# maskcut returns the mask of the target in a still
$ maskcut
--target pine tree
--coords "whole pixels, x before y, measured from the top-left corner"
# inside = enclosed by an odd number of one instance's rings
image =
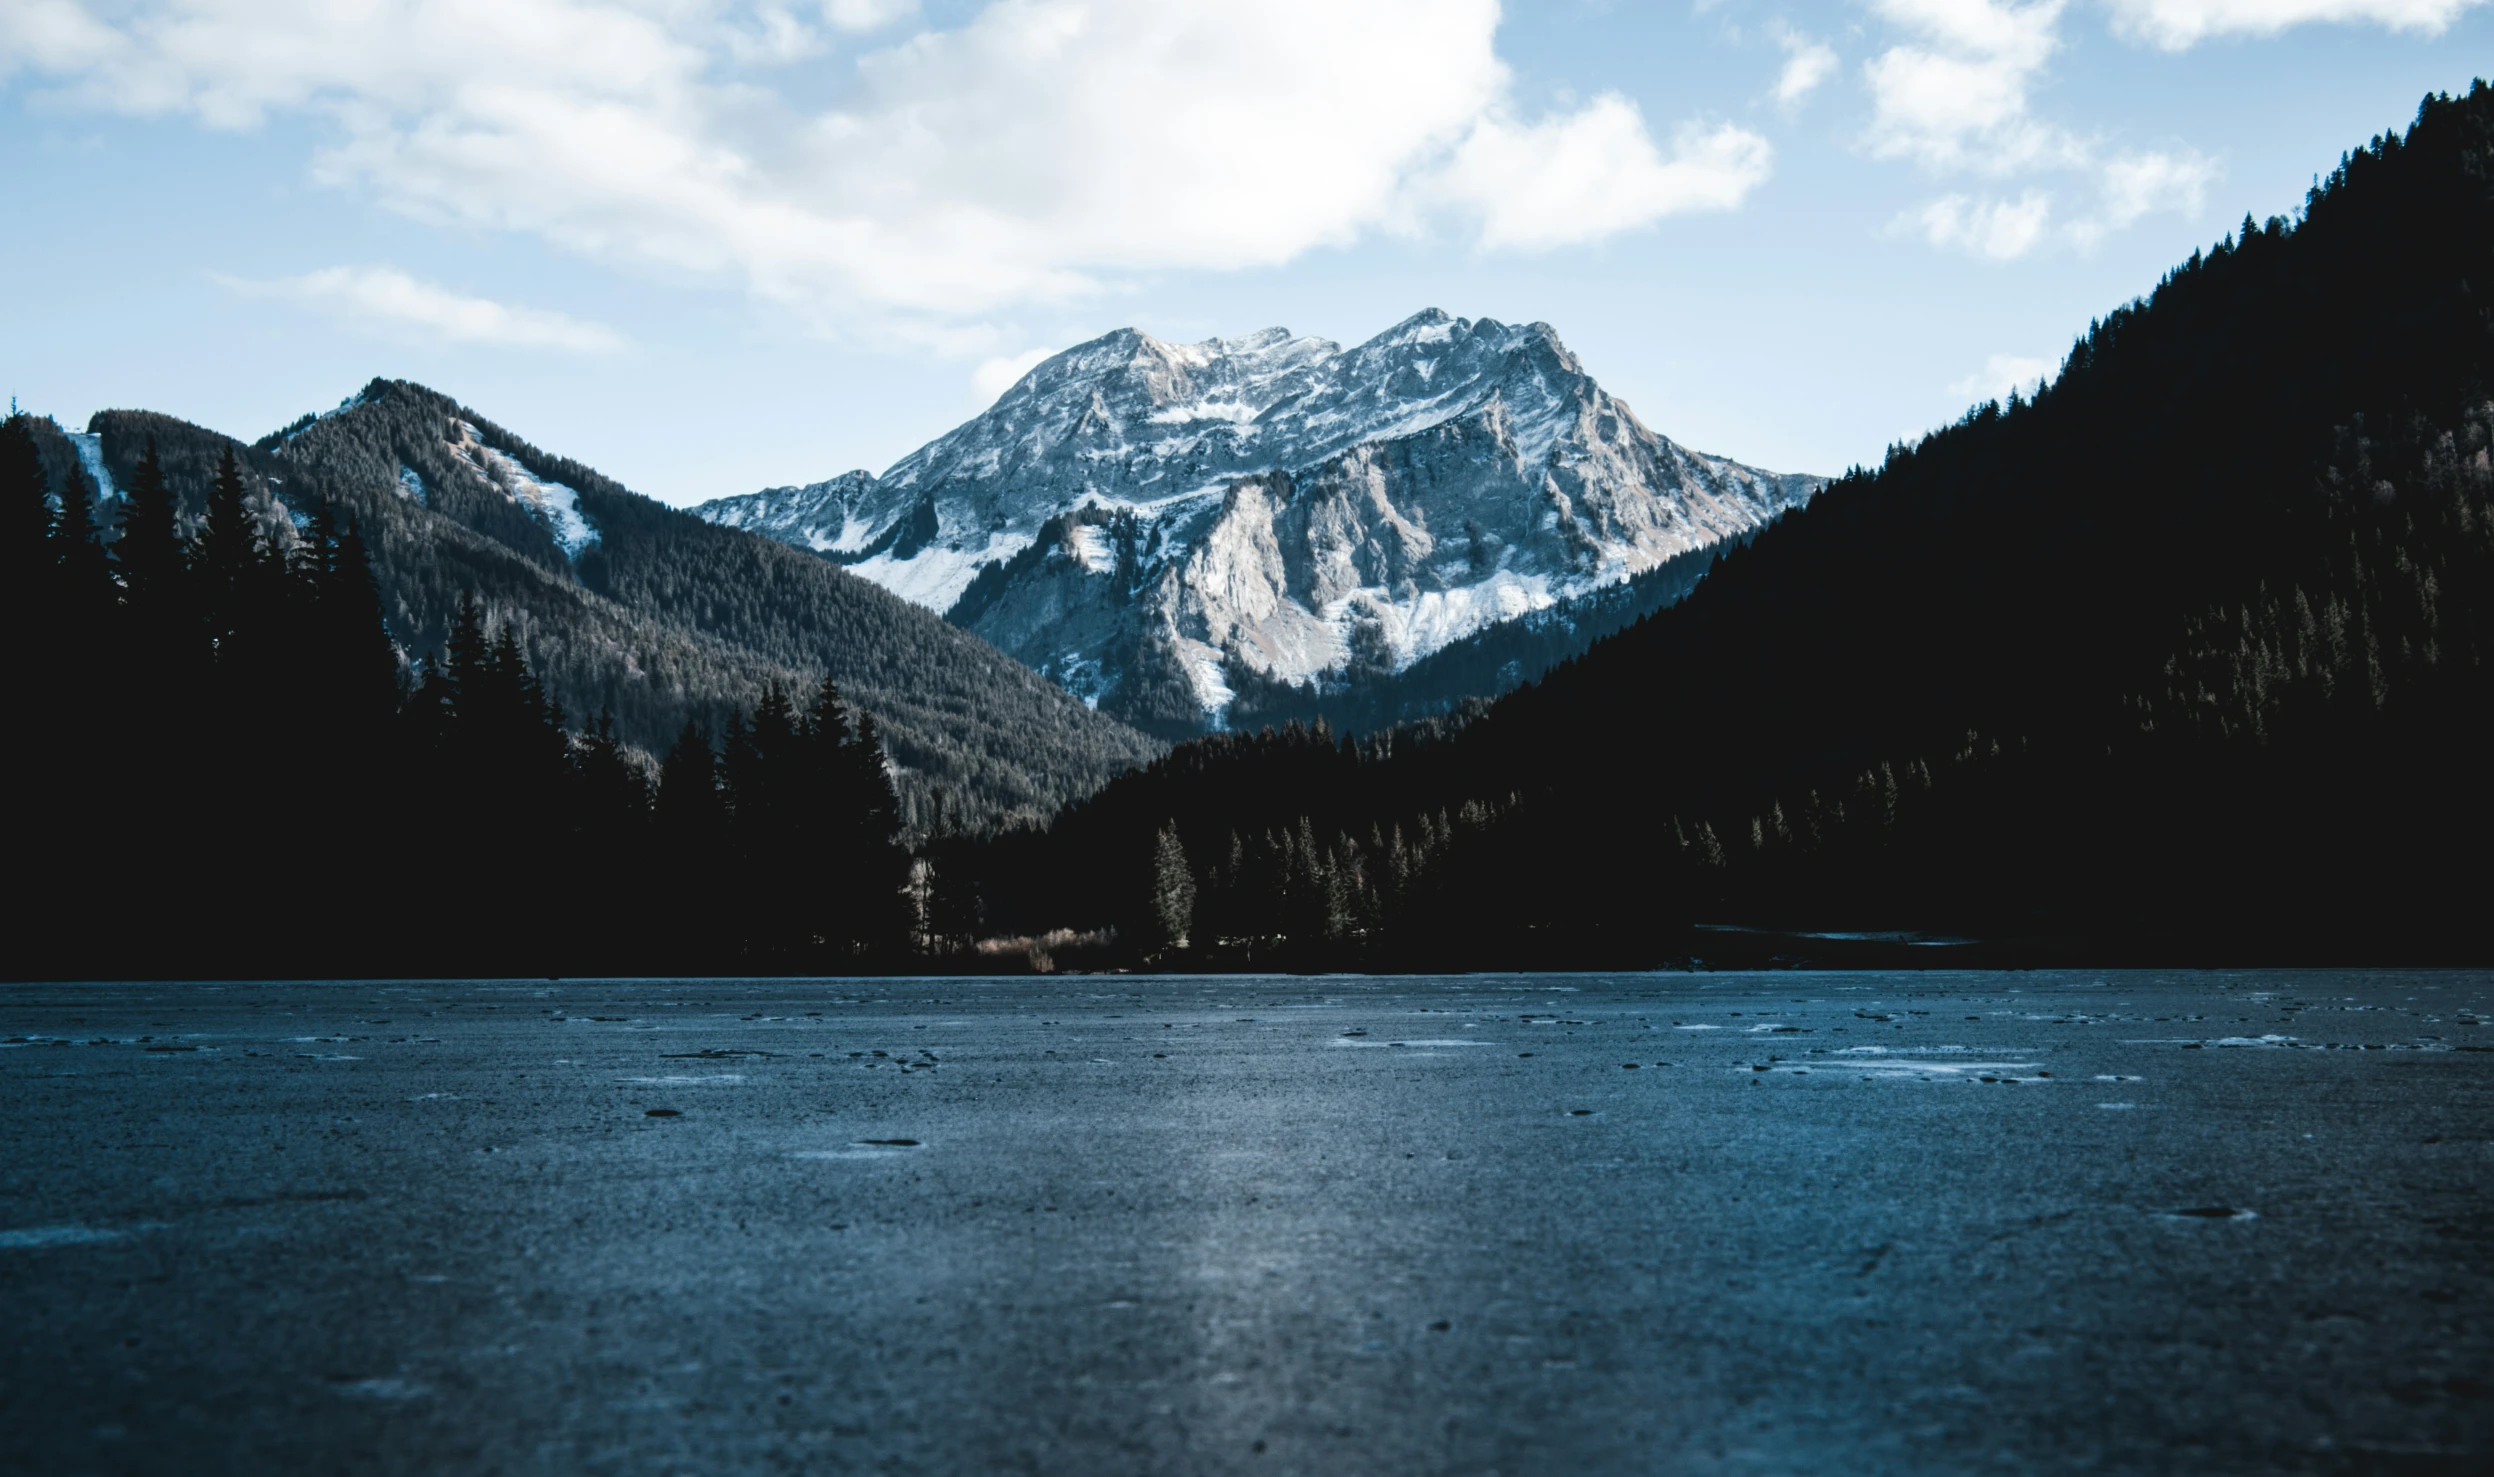
[[[902,891],[908,868],[908,853],[899,843],[901,826],[899,802],[873,715],[860,711],[855,718],[856,737],[844,752],[853,759],[854,793],[859,796],[857,815],[859,890],[858,924],[852,935],[857,945],[872,955],[905,947],[908,923]]]
[[[233,644],[244,635],[261,550],[240,467],[229,444],[222,449],[218,470],[209,492],[205,519],[190,551],[189,566],[210,640],[222,660],[232,655]]]
[[[53,532],[64,613],[79,621],[98,621],[115,603],[115,593],[109,556],[99,540],[93,513],[94,487],[81,468],[73,464],[68,468]]]
[[[20,614],[38,607],[51,582],[48,576],[55,554],[48,541],[54,523],[47,496],[47,480],[27,417],[21,414],[0,425],[0,562],[0,583],[6,586],[4,597]]]
[[[664,845],[678,858],[707,851],[725,818],[717,760],[705,726],[697,717],[688,721],[663,760],[655,800],[655,819]]]
[[[737,776],[738,822],[766,865],[782,865],[791,859],[784,855],[788,837],[800,827],[799,809],[807,765],[799,719],[785,689],[777,682],[767,683],[745,730],[744,772]]]
[[[57,619],[59,575],[45,472],[26,416],[12,416],[0,430],[0,603],[10,639],[4,671],[10,705],[0,738],[0,826],[21,862],[11,893],[13,952],[40,958],[42,950],[25,946],[30,939],[56,938],[72,949],[80,922],[60,915],[81,900],[80,888],[92,885],[88,857],[62,853],[96,828],[80,824],[72,808],[84,787],[82,774],[59,774],[63,757],[76,766],[86,758],[84,734],[58,732],[64,721],[80,718],[68,681],[82,654],[64,649]],[[50,879],[74,879],[64,887]]]
[[[827,673],[816,695],[815,702],[806,719],[807,731],[818,751],[824,753],[835,751],[849,743],[853,734],[836,682]]]
[[[743,914],[729,903],[739,882],[727,846],[727,796],[722,792],[720,766],[704,722],[690,717],[662,762],[652,809],[652,881],[670,897],[669,906],[646,920],[665,946],[692,968],[718,968],[712,961],[733,956],[733,925]]]
[[[405,710],[410,740],[420,748],[438,753],[447,740],[456,713],[455,692],[446,661],[437,655],[429,653],[416,659],[412,675],[412,683]]]
[[[748,814],[759,811],[761,790],[756,772],[758,767],[749,726],[741,708],[731,708],[723,725],[719,751],[718,784],[725,818],[730,826],[741,825]]]
[[[1198,890],[1183,847],[1173,824],[1163,826],[1155,836],[1151,866],[1151,893],[1145,947],[1147,957],[1189,949]]]
[[[856,737],[845,749],[852,777],[850,792],[855,798],[854,822],[876,865],[888,868],[892,859],[887,855],[897,843],[900,830],[898,798],[892,784],[888,762],[881,744],[878,727],[871,714],[860,712],[856,719]]]
[[[335,663],[331,674],[344,712],[359,726],[378,724],[400,703],[399,651],[390,636],[382,598],[366,544],[351,520],[337,533],[334,547],[328,551],[318,594],[320,614]]]
[[[117,518],[117,536],[111,548],[129,607],[152,623],[168,621],[180,605],[184,571],[177,502],[166,481],[154,438],[149,438],[133,476],[125,486]]]
[[[544,814],[553,804],[570,759],[561,706],[547,697],[542,683],[526,660],[515,622],[506,621],[494,636],[486,663],[484,728],[485,762],[494,768],[496,781],[514,787],[523,811]]]
[[[489,675],[490,655],[481,607],[470,590],[461,589],[441,657],[435,664],[442,704],[452,717],[457,715],[472,690],[481,698]]]
[[[931,792],[928,832],[919,854],[929,870],[924,879],[924,925],[927,951],[939,954],[957,953],[972,948],[982,922],[983,908],[975,865],[974,841],[962,832],[951,793],[940,785]]]
[[[537,705],[531,702],[530,676],[514,625],[506,619],[489,641],[482,684],[484,696],[484,719],[500,737],[516,740],[537,719]]]
[[[612,712],[603,710],[573,743],[573,759],[578,774],[581,812],[578,829],[583,840],[598,849],[598,854],[612,855],[638,844],[640,827],[649,818],[650,794],[646,776],[624,751],[616,737]]]

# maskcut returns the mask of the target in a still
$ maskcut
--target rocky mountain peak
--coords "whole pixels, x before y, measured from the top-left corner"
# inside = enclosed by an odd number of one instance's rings
[[[706,504],[701,515],[806,547],[980,632],[1090,700],[1172,731],[1220,718],[1236,677],[1297,683],[1346,665],[1353,647],[1398,667],[1488,624],[1546,607],[1756,526],[1815,491],[1819,478],[1784,477],[1686,451],[1649,430],[1597,385],[1548,324],[1459,318],[1432,307],[1351,348],[1281,328],[1178,345],[1128,327],[1066,350],[1038,365],[978,417],[904,458],[877,479],[858,474]]]

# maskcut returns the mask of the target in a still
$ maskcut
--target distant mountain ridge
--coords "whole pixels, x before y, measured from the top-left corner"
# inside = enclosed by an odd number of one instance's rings
[[[439,649],[458,592],[473,589],[498,619],[517,621],[530,662],[576,722],[611,709],[625,741],[661,753],[689,717],[716,722],[732,707],[751,708],[767,682],[809,691],[827,671],[880,724],[910,822],[925,825],[935,790],[949,793],[954,818],[976,822],[1045,814],[1156,751],[1150,740],[1079,703],[973,636],[820,560],[711,524],[629,491],[589,467],[542,451],[447,397],[412,383],[376,379],[342,405],[244,447],[214,432],[147,411],[103,411],[44,451],[56,482],[80,462],[107,501],[153,439],[173,485],[194,516],[221,450],[235,445],[254,489],[266,535],[283,541],[316,501],[329,501],[357,523],[373,553],[392,635],[410,659]]]
[[[1590,378],[1548,325],[1458,319],[1432,308],[1353,348],[1277,330],[1180,346],[1125,328],[1045,360],[983,414],[875,476],[865,472],[703,504],[701,517],[811,550],[980,634],[1102,709],[1166,734],[1219,724],[1243,684],[1310,684],[1326,674],[1398,670],[1490,625],[1569,600],[1762,525],[1812,496],[1824,479],[1769,472],[1689,451],[1649,430]]]

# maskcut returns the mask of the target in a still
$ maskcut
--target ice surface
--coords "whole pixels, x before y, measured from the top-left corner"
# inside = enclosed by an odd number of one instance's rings
[[[86,1244],[124,1239],[124,1232],[72,1223],[5,1230],[0,1230],[0,1249],[23,1249]]]

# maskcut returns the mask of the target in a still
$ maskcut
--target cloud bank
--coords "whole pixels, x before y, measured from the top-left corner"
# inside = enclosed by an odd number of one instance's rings
[[[313,173],[419,219],[533,234],[595,259],[730,278],[828,325],[864,317],[980,353],[979,314],[1095,293],[1139,272],[1267,267],[1375,232],[1454,228],[1490,250],[1543,250],[1599,240],[1683,212],[1735,209],[1769,172],[1767,141],[1733,126],[1683,122],[1659,143],[1634,104],[1612,93],[1546,116],[1526,116],[1495,48],[1496,0],[995,0],[951,29],[926,28],[913,0],[828,0],[813,11],[733,0],[412,0],[353,6],[324,0],[21,0],[0,9],[0,70],[25,69],[66,104],[248,129],[273,116],[310,115],[329,128]]]
[[[2368,23],[2403,31],[2439,35],[2462,13],[2486,0],[2111,0],[2117,32],[2170,51],[2181,51],[2207,39],[2226,36],[2273,36],[2295,26],[2314,23]]]
[[[2005,261],[2055,242],[2087,248],[2153,210],[2196,211],[2218,172],[2218,162],[2186,148],[2123,153],[2034,115],[2030,96],[2061,44],[2066,0],[1873,0],[1876,13],[1905,36],[1864,64],[1874,109],[1865,142],[1874,157],[1911,161],[1932,174],[1969,176],[1994,182],[2075,179],[2080,202],[2075,212],[2060,209],[2067,186],[2024,183],[2015,197],[1951,193],[1900,219],[1935,246]],[[2202,3],[2198,0],[2137,0],[2141,3]]]
[[[2031,101],[2062,41],[2069,0],[1871,0],[1871,9],[1896,38],[1862,66],[1873,109],[1862,145],[1875,158],[1910,162],[1930,174],[1984,182],[1982,193],[1951,192],[1899,217],[1899,227],[1920,232],[1933,246],[2004,261],[2056,244],[2084,250],[2153,212],[2197,212],[2220,171],[2220,162],[2185,147],[2124,151],[2038,116]],[[2126,40],[2175,52],[2215,38],[2271,36],[2308,23],[2366,24],[2436,35],[2481,0],[2109,0],[2112,29]]]

